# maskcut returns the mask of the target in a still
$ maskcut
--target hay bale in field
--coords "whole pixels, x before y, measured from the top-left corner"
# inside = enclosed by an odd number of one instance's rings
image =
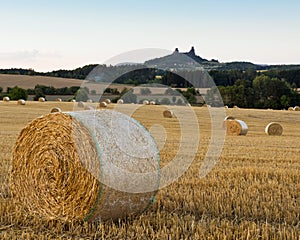
[[[77,103],[77,107],[80,108],[84,108],[85,107],[85,103],[81,101]]]
[[[45,98],[41,97],[37,100],[40,102],[45,102]]]
[[[19,99],[17,102],[18,105],[25,105],[26,103],[27,102],[23,99]]]
[[[288,110],[289,111],[294,111],[294,108],[293,107],[289,107]]]
[[[124,104],[124,101],[121,99],[120,98],[117,102],[117,104]]]
[[[62,112],[60,108],[56,107],[51,109],[51,113],[55,113]]]
[[[236,120],[230,120],[226,121],[226,131],[228,135],[237,135],[235,136],[242,135],[246,135],[248,131],[248,127],[246,123],[241,120]]]
[[[239,109],[239,107],[237,106],[233,106],[234,109]]]
[[[148,100],[144,100],[143,103],[143,105],[149,105],[149,101]]]
[[[226,106],[223,107],[226,109],[230,108],[226,105]]]
[[[156,102],[154,101],[150,101],[150,103],[148,104],[152,105],[156,105]]]
[[[94,110],[96,109],[92,106],[86,106],[85,105],[84,110]]]
[[[10,100],[10,98],[6,96],[7,97],[3,97],[3,101],[5,102],[9,102]]]
[[[283,127],[278,123],[272,122],[268,124],[265,129],[265,133],[268,135],[273,136],[281,136],[283,132]]]
[[[165,110],[163,113],[164,118],[173,118],[174,117],[174,113],[170,110]]]
[[[93,103],[93,100],[91,99],[89,99],[85,102],[89,103]]]
[[[111,100],[110,99],[105,99],[104,102],[108,103],[106,104],[111,104]]]
[[[96,221],[122,218],[130,214],[139,214],[148,209],[153,200],[157,190],[146,190],[159,187],[159,177],[160,173],[158,152],[155,142],[145,128],[135,120],[119,112],[107,110],[98,111],[86,111],[66,113],[49,114],[36,119],[27,125],[19,134],[14,150],[11,165],[10,190],[13,198],[17,204],[18,208],[28,214],[37,216],[47,220],[56,219],[67,221],[79,220]],[[153,171],[155,177],[149,179],[146,174]]]
[[[62,99],[60,98],[56,98],[56,100],[54,101],[61,102],[62,102]]]
[[[72,99],[71,102],[75,103],[77,101],[74,99]]]
[[[298,106],[296,106],[292,109],[295,111],[300,111],[300,107]]]
[[[99,105],[100,108],[106,108],[107,107],[107,103],[105,102],[100,102]]]
[[[230,116],[226,116],[224,120],[224,121],[231,120],[235,120],[235,117],[228,115]]]

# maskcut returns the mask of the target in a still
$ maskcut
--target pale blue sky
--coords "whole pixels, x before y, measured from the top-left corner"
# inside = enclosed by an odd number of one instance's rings
[[[144,48],[159,48],[171,50],[177,47],[182,51],[188,51],[191,46],[195,46],[197,54],[208,59],[215,58],[222,62],[240,60],[269,64],[280,63],[284,64],[293,63],[300,63],[300,1],[292,0],[281,1],[271,0],[264,1],[210,0],[203,1],[189,0],[183,1],[153,0],[149,1],[135,0],[120,1],[72,0],[27,0],[15,0],[6,1],[0,0],[1,11],[0,18],[1,33],[0,38],[0,68],[21,67],[43,71],[59,69],[71,69],[91,63],[102,63],[113,56],[127,51]]]

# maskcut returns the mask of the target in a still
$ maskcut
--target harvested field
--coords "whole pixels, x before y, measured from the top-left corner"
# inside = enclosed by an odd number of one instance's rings
[[[300,112],[292,111],[257,110],[243,109],[226,109],[226,115],[231,115],[246,122],[248,126],[247,136],[227,136],[221,156],[214,169],[204,178],[199,178],[199,171],[207,150],[211,136],[209,112],[209,108],[193,108],[199,120],[200,136],[200,143],[195,157],[186,147],[181,157],[185,159],[192,157],[194,161],[184,175],[167,187],[158,192],[155,202],[151,208],[139,216],[132,216],[113,222],[92,223],[76,221],[66,222],[55,220],[44,220],[17,212],[9,191],[9,176],[10,162],[15,142],[21,129],[35,118],[50,112],[52,108],[58,107],[63,111],[71,111],[77,107],[76,103],[56,102],[26,102],[25,106],[17,105],[15,101],[5,102],[0,101],[0,239],[287,239],[300,239]],[[166,166],[179,151],[181,133],[176,113],[174,118],[163,118],[163,111],[167,110],[163,106],[123,105],[109,104],[107,108],[111,110],[115,107],[124,113],[133,113],[133,117],[139,121],[148,129],[155,125],[161,125],[164,129],[165,139],[153,134],[158,145],[164,145],[160,148],[161,166]],[[276,122],[282,125],[284,129],[282,136],[269,136],[265,134],[265,126],[271,122]],[[193,136],[194,128],[186,128],[186,132]],[[179,111],[185,111],[186,107],[177,107]],[[98,103],[88,104],[96,108]],[[190,122],[189,117],[184,120]]]

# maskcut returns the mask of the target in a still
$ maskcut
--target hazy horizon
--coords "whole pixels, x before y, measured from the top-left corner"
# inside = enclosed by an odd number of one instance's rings
[[[188,52],[193,45],[198,55],[206,59],[216,59],[221,62],[246,61],[258,64],[300,64],[300,49],[297,45],[300,41],[300,33],[297,29],[300,22],[300,16],[298,12],[300,4],[297,0],[277,1],[260,1],[254,0],[250,2],[230,1],[201,1],[192,0],[183,2],[178,0],[172,1],[158,1],[144,2],[135,0],[110,2],[93,0],[89,1],[70,0],[45,2],[35,0],[23,1],[18,0],[10,2],[0,0],[2,12],[0,17],[2,33],[0,40],[0,68],[32,68],[37,71],[43,72],[61,69],[73,69],[89,64],[103,64],[109,59],[124,52],[146,48],[157,48],[172,51],[178,47],[181,52]]]

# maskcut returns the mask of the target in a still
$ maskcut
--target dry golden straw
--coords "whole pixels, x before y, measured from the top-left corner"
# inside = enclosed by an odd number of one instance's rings
[[[51,109],[51,113],[53,113],[62,112],[60,108],[56,107]]]
[[[99,105],[100,108],[106,108],[107,107],[107,103],[105,102],[100,102]]]
[[[110,104],[111,102],[111,100],[109,99],[105,99],[104,102],[107,102],[105,103]]]
[[[170,110],[166,110],[163,112],[163,116],[166,118],[173,118],[174,117],[174,113]]]
[[[8,97],[4,97],[3,100],[5,102],[9,102],[10,100],[10,98]]]
[[[272,136],[281,136],[283,132],[283,127],[278,123],[273,122],[271,123],[270,123],[266,126],[265,131],[266,134]]]
[[[240,120],[227,120],[226,123],[226,131],[228,135],[237,135],[235,136],[242,135],[246,135],[248,131],[248,127],[246,123]]]
[[[32,215],[36,215],[45,219],[58,219],[66,221],[77,220],[97,221],[101,220],[121,218],[130,214],[137,214],[142,212],[150,205],[155,193],[130,193],[119,191],[102,184],[97,176],[101,176],[101,165],[95,141],[90,132],[80,120],[65,113],[58,113],[47,115],[36,119],[26,126],[19,135],[13,153],[10,184],[12,196],[21,210]],[[118,154],[117,160],[123,159]],[[96,112],[101,115],[101,110]],[[114,152],[108,156],[113,156]],[[93,168],[93,172],[88,170]],[[122,163],[126,166],[127,163]]]
[[[18,105],[25,105],[26,103],[26,101],[22,99],[19,99],[17,102]]]

